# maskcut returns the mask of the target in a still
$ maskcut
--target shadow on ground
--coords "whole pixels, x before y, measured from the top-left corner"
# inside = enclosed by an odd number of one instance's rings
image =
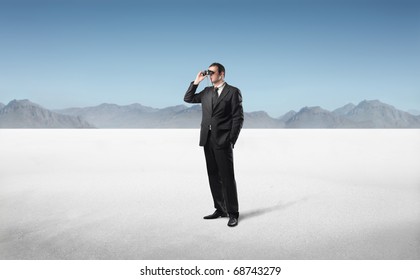
[[[311,196],[306,196],[302,198],[297,200],[285,203],[280,202],[276,205],[268,207],[251,210],[242,212],[240,216],[241,220],[253,218],[267,214],[272,212],[284,210],[297,204],[305,202],[311,198]]]

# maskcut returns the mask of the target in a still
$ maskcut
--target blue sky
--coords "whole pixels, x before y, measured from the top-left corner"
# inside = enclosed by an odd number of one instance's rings
[[[48,1],[0,0],[0,102],[6,103],[13,99],[28,99],[50,109],[56,109],[77,106],[93,106],[104,102],[122,105],[137,103],[158,108],[182,104],[185,91],[199,70],[216,61],[225,65],[227,82],[240,88],[243,94],[245,111],[265,110],[274,117],[305,106],[319,106],[331,110],[351,102],[356,104],[365,99],[378,99],[404,110],[420,109],[420,1],[408,0],[349,0],[205,1],[182,0],[178,1],[149,0],[145,1],[105,0]],[[208,84],[205,80],[200,88]]]

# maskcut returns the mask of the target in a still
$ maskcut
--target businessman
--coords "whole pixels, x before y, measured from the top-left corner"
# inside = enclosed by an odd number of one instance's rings
[[[241,93],[239,89],[230,85],[225,82],[225,67],[219,63],[213,63],[208,68],[208,70],[199,72],[194,80],[190,85],[184,97],[184,101],[188,103],[202,103],[202,118],[200,136],[200,146],[203,146],[205,155],[208,177],[215,208],[215,212],[204,217],[204,219],[215,219],[221,217],[229,217],[228,226],[232,227],[238,225],[239,211],[236,182],[234,173],[233,150],[235,144],[237,140],[243,124],[244,118]],[[206,87],[201,92],[196,93],[199,83],[204,80],[208,75],[213,85],[214,86]]]

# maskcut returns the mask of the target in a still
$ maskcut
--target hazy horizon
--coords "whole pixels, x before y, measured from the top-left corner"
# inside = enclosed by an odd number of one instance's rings
[[[279,115],[273,115],[268,112],[264,110],[243,111],[247,113],[259,112],[263,112],[267,113],[270,117],[275,118],[279,118],[292,111],[298,112],[306,107],[321,107],[321,108],[331,112],[335,110],[343,107],[347,105],[352,104],[356,106],[362,102],[366,101],[370,102],[374,101],[378,101],[387,105],[393,106],[395,109],[409,113],[415,115],[420,115],[420,111],[414,108],[407,110],[402,109],[394,106],[393,104],[389,104],[385,103],[380,100],[367,100],[365,99],[355,103],[350,102],[342,105],[336,108],[329,109],[319,105],[308,106],[304,106],[300,108],[292,108]],[[184,105],[188,108],[195,106],[201,106],[201,104],[193,104],[181,103],[177,104],[169,105],[165,107],[159,107],[161,108],[151,106],[137,102],[132,103],[128,104],[124,104],[112,103],[104,102],[93,105],[83,106],[65,107],[61,108],[48,108],[41,104],[37,103],[32,100],[26,99],[42,107],[48,110],[55,111],[77,108],[91,108],[100,106],[104,104],[116,105],[121,107],[128,106],[136,104],[146,107],[154,109],[161,110],[166,108],[180,106]],[[12,101],[15,100],[21,101],[25,99],[14,99],[7,102],[2,102],[0,99],[0,103],[6,105]]]

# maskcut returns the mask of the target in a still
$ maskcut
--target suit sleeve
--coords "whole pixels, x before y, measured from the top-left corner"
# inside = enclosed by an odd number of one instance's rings
[[[232,129],[230,135],[230,140],[233,145],[235,144],[239,136],[240,131],[243,125],[244,117],[243,109],[242,104],[242,96],[240,91],[239,88],[232,98]]]
[[[184,99],[185,102],[190,103],[201,103],[201,98],[204,91],[204,90],[197,94],[195,94],[198,87],[198,85],[194,85],[194,84],[192,81],[188,89],[185,94]]]

